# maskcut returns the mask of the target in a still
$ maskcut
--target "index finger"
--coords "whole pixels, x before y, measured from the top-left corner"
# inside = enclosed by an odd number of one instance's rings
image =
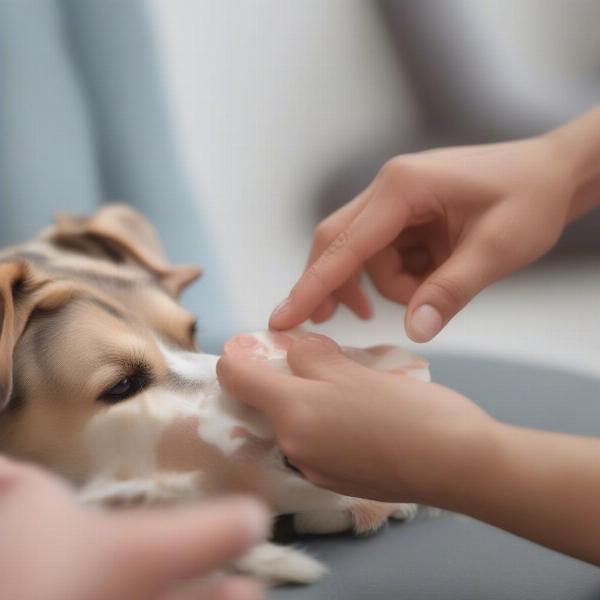
[[[410,207],[399,199],[391,199],[383,195],[376,195],[354,219],[329,245],[308,269],[302,275],[288,297],[275,311],[271,317],[269,326],[274,329],[289,329],[302,323],[321,303],[330,294],[361,268],[366,261],[394,240],[406,225],[410,215]]]

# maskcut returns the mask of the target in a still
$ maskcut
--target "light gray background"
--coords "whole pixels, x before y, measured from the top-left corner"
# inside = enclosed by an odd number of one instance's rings
[[[460,113],[460,125],[479,126],[489,103],[496,112],[488,118],[488,130],[521,128],[524,135],[582,106],[569,100],[587,86],[598,90],[600,75],[600,4],[595,0],[359,0],[305,0],[301,2],[214,0],[150,0],[167,91],[182,158],[215,240],[238,329],[248,331],[265,328],[270,310],[286,295],[304,266],[315,222],[324,203],[346,200],[393,153],[423,145],[424,114],[413,86],[414,79],[382,8],[412,9],[413,32],[429,24],[431,34],[416,46],[426,53],[443,51],[443,31],[452,49],[470,47],[469,64],[482,64],[480,75],[470,70],[473,89],[460,90],[480,106],[475,120],[472,110]],[[598,217],[586,225],[587,238],[578,246],[588,251],[547,269],[527,273],[488,289],[429,346],[429,350],[498,356],[600,374],[598,301],[600,290],[596,259],[588,259],[590,246],[597,246]],[[376,321],[364,326],[341,310],[335,322],[319,329],[345,345],[392,343],[410,346],[402,328],[402,309],[376,297]]]

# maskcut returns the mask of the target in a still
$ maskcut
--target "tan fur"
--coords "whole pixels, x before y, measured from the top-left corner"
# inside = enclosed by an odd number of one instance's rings
[[[0,450],[41,462],[77,479],[83,476],[84,461],[81,456],[72,458],[77,433],[88,418],[103,407],[95,402],[103,390],[125,373],[123,365],[141,358],[151,366],[158,381],[165,376],[166,366],[154,340],[156,333],[187,350],[197,347],[190,329],[197,319],[178,305],[174,298],[191,279],[192,268],[169,266],[152,226],[131,208],[121,205],[110,205],[91,218],[59,217],[56,225],[45,230],[37,240],[0,252],[0,281],[2,328],[0,339],[0,394],[19,403],[0,413]],[[111,262],[110,255],[120,256],[119,262]],[[110,315],[111,308],[123,318]],[[20,288],[13,296],[16,281]],[[174,288],[169,282],[178,281]]]
[[[141,437],[153,421],[147,409],[133,410],[130,425],[122,407],[108,407],[97,400],[104,390],[128,374],[128,365],[143,361],[152,371],[154,389],[170,390],[164,357],[157,345],[157,337],[185,351],[198,349],[191,329],[197,320],[174,300],[182,288],[198,276],[199,268],[170,266],[152,226],[138,213],[126,206],[112,204],[91,218],[62,216],[36,240],[0,252],[1,333],[0,338],[0,390],[10,405],[0,413],[0,450],[19,458],[36,462],[63,474],[76,484],[85,484],[98,473],[97,453],[84,437],[97,414],[105,419],[116,413],[108,427],[113,429],[112,444],[126,445],[129,438]],[[259,492],[269,501],[267,486],[254,468],[239,468],[215,447],[199,438],[191,420],[178,419],[174,408],[173,422],[162,436],[155,463],[150,466],[158,472],[205,471],[219,476],[202,480],[202,491],[205,495],[235,491]],[[134,468],[124,461],[111,475],[115,480],[144,476],[138,465]],[[144,404],[147,392],[130,401],[138,406]],[[139,454],[153,455],[155,448],[139,447]],[[163,415],[154,419],[161,428]]]

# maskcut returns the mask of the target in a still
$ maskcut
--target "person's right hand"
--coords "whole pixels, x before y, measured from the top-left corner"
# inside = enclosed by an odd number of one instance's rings
[[[339,303],[345,304],[361,317],[368,319],[372,310],[359,282],[361,271],[366,270],[379,292],[387,298],[407,306],[405,325],[408,335],[416,342],[428,341],[481,290],[496,280],[533,261],[549,250],[558,239],[568,219],[571,200],[578,189],[572,167],[559,152],[551,135],[508,143],[443,149],[396,157],[385,164],[372,183],[354,200],[327,218],[317,227],[306,269],[288,297],[271,315],[270,328],[288,330],[311,316],[316,323],[329,319]]]
[[[315,485],[349,496],[392,502],[416,502],[445,508],[445,494],[454,495],[457,482],[465,486],[485,461],[499,424],[466,397],[446,387],[413,379],[403,374],[382,373],[361,365],[345,355],[337,344],[325,336],[308,334],[292,342],[287,353],[287,360],[291,373],[282,372],[251,353],[237,351],[235,340],[225,346],[225,352],[216,367],[220,383],[233,397],[265,414],[273,425],[278,445],[290,463]]]

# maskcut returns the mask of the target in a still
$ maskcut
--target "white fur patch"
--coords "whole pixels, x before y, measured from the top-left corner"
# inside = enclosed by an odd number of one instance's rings
[[[241,558],[236,561],[235,566],[239,570],[272,583],[298,583],[303,584],[312,583],[320,579],[328,573],[328,569],[322,563],[301,551],[291,547],[281,546],[269,543],[265,543],[257,546],[251,550]]]
[[[215,355],[178,351],[169,348],[159,341],[159,345],[169,369],[188,381],[202,384],[202,393],[194,397],[200,422],[198,433],[202,439],[218,448],[226,455],[230,455],[240,448],[244,440],[230,435],[236,427],[246,427],[253,434],[264,439],[272,437],[272,430],[265,418],[256,411],[242,405],[221,389],[216,376],[216,367],[219,357]]]
[[[177,350],[173,350],[159,340],[157,342],[169,369],[188,381],[209,384],[215,381],[216,374],[216,365],[220,357],[215,355]]]

